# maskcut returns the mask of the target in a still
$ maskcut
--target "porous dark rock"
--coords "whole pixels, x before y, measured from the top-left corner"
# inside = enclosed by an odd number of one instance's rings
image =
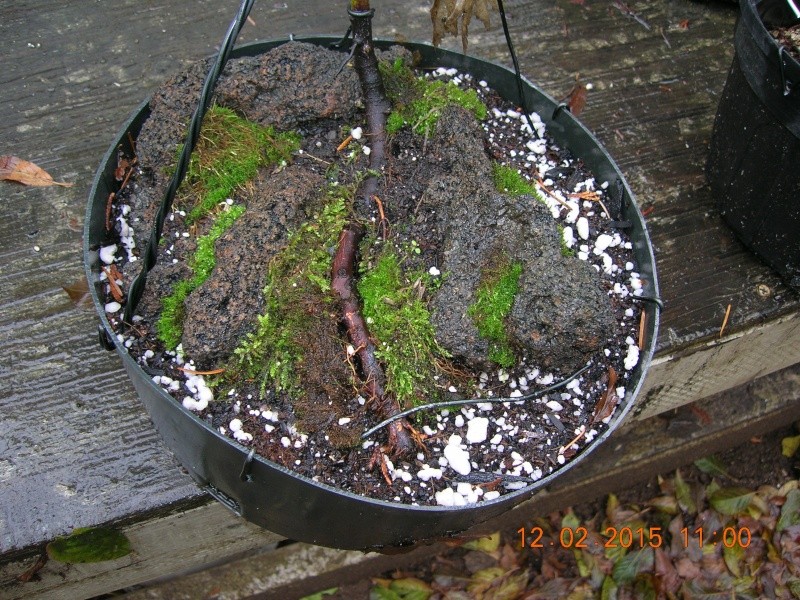
[[[523,266],[517,295],[505,323],[509,341],[519,358],[525,357],[529,364],[570,372],[582,367],[592,353],[598,350],[614,330],[615,324],[608,296],[603,292],[597,272],[589,265],[575,258],[562,256],[559,233],[547,207],[540,200],[528,195],[512,197],[496,191],[491,180],[491,164],[483,151],[481,130],[470,115],[461,109],[450,109],[443,114],[433,140],[446,175],[432,181],[425,192],[427,206],[437,206],[436,214],[444,244],[442,270],[446,275],[432,302],[432,319],[440,343],[455,356],[474,367],[489,368],[489,343],[481,338],[469,310],[475,299],[483,271],[499,256]]]
[[[302,127],[305,123],[327,119],[351,118],[362,102],[357,75],[349,67],[337,72],[342,63],[342,54],[315,45],[298,42],[290,42],[257,56],[230,60],[217,83],[212,103],[233,110],[250,120],[280,131],[291,131]],[[171,78],[156,90],[149,103],[150,116],[143,125],[137,140],[137,155],[142,193],[137,194],[136,214],[141,216],[139,223],[151,223],[163,196],[177,160],[179,145],[183,143],[192,114],[197,105],[206,75],[211,65],[210,58],[190,64],[187,69]],[[149,237],[149,230],[134,222],[136,236]]]
[[[189,295],[184,303],[186,315],[182,340],[184,352],[203,368],[212,366],[229,357],[242,338],[254,327],[257,316],[263,312],[263,290],[269,262],[286,244],[289,232],[308,219],[318,200],[325,182],[323,177],[292,164],[280,172],[267,176],[262,173],[250,188],[251,193],[244,200],[246,211],[215,243],[216,264],[209,278]]]
[[[325,49],[319,46],[300,42],[290,42],[254,58],[245,58],[231,62],[217,86],[216,95],[218,103],[240,113],[248,119],[264,125],[274,125],[278,130],[294,129],[306,122],[322,119],[350,118],[361,103],[361,94],[358,79],[353,69],[345,68],[339,71],[343,61],[342,54]]]

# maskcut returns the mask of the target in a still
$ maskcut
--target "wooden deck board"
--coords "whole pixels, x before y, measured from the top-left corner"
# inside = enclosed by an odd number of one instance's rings
[[[203,500],[197,488],[179,468],[152,428],[115,356],[100,350],[94,334],[97,321],[92,313],[74,308],[61,288],[82,277],[81,238],[86,199],[96,166],[120,123],[155,87],[189,61],[212,53],[239,3],[233,0],[92,3],[21,0],[0,6],[0,37],[4,42],[4,63],[0,73],[0,152],[35,161],[57,179],[76,183],[72,188],[28,188],[0,182],[0,504],[0,563],[76,527],[119,521],[132,524]],[[732,58],[732,31],[737,12],[724,2],[628,2],[651,27],[650,31],[603,0],[586,0],[583,6],[569,1],[508,0],[507,9],[524,73],[557,99],[568,93],[576,77],[593,85],[581,118],[616,159],[641,204],[653,208],[647,222],[654,242],[662,296],[666,304],[658,342],[659,352],[637,412],[642,419],[799,362],[798,297],[736,241],[719,217],[702,173],[716,105]],[[345,30],[344,10],[321,0],[308,0],[297,15],[280,3],[257,3],[241,41]],[[376,28],[378,35],[427,39],[430,25],[425,11],[398,0],[381,0]],[[470,52],[508,64],[500,31],[475,27]],[[716,339],[728,304],[732,314],[723,340]]]

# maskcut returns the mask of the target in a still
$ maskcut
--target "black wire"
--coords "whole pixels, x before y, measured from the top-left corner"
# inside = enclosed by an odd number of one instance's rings
[[[207,111],[217,82],[228,60],[231,51],[253,5],[256,0],[243,0],[236,16],[229,26],[211,69],[207,74],[198,104],[193,114],[175,170],[155,217],[149,240],[142,257],[142,268],[130,287],[123,317],[123,323],[132,323],[133,314],[143,294],[148,273],[156,264],[159,243],[166,215],[170,212],[175,195],[186,174],[191,155],[198,139],[203,119]]]
[[[423,410],[438,409],[446,407],[485,403],[490,403],[513,402],[517,403],[533,399],[539,397],[564,386],[571,381],[579,376],[590,368],[592,364],[589,364],[557,383],[532,393],[518,397],[486,398],[458,399],[458,400],[430,403],[411,408],[396,414],[388,418],[366,431],[361,435],[361,439],[366,439],[379,430],[389,424],[399,419]]]
[[[498,8],[500,15],[504,34],[509,52],[513,63],[519,98],[519,103],[523,110],[525,120],[532,134],[536,133],[529,116],[530,110],[528,104],[519,64],[511,37],[502,0],[497,0]]]

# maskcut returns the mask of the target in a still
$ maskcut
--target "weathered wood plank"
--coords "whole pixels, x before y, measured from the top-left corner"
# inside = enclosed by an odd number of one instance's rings
[[[156,578],[163,575],[182,573],[263,550],[272,549],[282,538],[236,517],[219,503],[209,503],[204,506],[133,524],[123,529],[133,549],[130,555],[116,560],[89,564],[66,564],[50,561],[38,574],[38,580],[24,585],[13,580],[34,563],[36,558],[11,562],[0,567],[0,596],[8,600],[23,598],[55,600],[68,600],[96,596]]]

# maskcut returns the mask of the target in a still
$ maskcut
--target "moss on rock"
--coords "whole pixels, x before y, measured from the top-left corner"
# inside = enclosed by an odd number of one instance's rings
[[[489,342],[488,358],[493,362],[503,367],[510,367],[515,364],[516,358],[506,328],[505,319],[511,311],[515,297],[519,291],[519,282],[523,267],[521,262],[511,261],[506,255],[502,255],[482,270],[480,283],[476,291],[474,303],[469,307],[468,312],[476,326],[481,337]]]
[[[363,313],[373,337],[377,340],[376,356],[384,363],[387,380],[386,386],[387,392],[393,393],[404,408],[435,400],[438,394],[434,386],[437,359],[447,358],[448,354],[436,341],[435,334],[427,304],[422,298],[427,288],[434,285],[428,273],[418,272],[404,274],[401,265],[402,257],[396,250],[385,249],[370,268],[363,267],[357,288],[363,302]],[[414,252],[413,245],[408,251]]]
[[[484,103],[480,100],[474,90],[463,90],[453,83],[416,77],[401,57],[391,63],[381,62],[381,71],[388,96],[394,109],[387,119],[387,134],[395,133],[405,126],[410,126],[413,132],[426,138],[432,135],[442,110],[448,106],[457,105],[469,110],[479,121],[486,118],[488,110]]]

